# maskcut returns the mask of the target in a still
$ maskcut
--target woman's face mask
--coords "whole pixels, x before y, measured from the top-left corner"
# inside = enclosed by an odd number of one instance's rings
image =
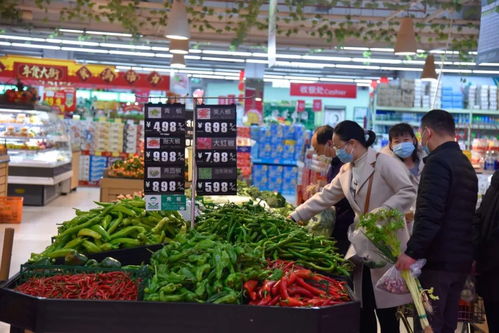
[[[403,142],[398,144],[397,144],[392,147],[393,153],[400,157],[404,159],[410,157],[413,153],[415,149],[415,146],[413,142]]]
[[[336,154],[340,161],[344,163],[348,163],[352,162],[354,158],[353,155],[353,147],[350,152],[351,153],[347,152],[348,143],[347,143],[341,148],[337,148],[336,150]]]

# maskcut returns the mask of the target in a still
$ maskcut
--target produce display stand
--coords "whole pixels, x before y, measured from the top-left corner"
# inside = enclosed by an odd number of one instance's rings
[[[354,333],[359,331],[360,306],[358,302],[350,302],[338,305],[318,308],[298,308],[239,305],[218,305],[214,304],[114,301],[62,300],[39,298],[26,295],[14,291],[11,287],[16,285],[20,275],[16,275],[0,288],[0,320],[10,324],[12,333],[22,332],[26,329],[36,332],[63,332],[67,333],[108,332],[148,332],[155,331],[159,332],[192,333],[196,332],[211,333],[273,333],[277,332],[316,333]]]
[[[143,191],[144,185],[143,179],[121,178],[104,177],[100,181],[100,201],[106,202],[110,202],[116,200],[119,195],[132,194],[136,192]]]
[[[80,163],[81,151],[73,151],[72,153],[72,157],[71,162],[72,172],[70,190],[76,190],[78,186],[79,182]]]
[[[0,155],[0,196],[5,196],[7,195],[8,175],[8,168],[9,156],[7,155]]]

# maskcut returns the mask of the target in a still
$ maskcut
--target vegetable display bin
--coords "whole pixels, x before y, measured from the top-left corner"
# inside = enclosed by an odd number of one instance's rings
[[[121,178],[117,178],[105,177],[100,180],[100,201],[107,202],[115,201],[119,195],[134,194],[132,193],[143,191],[144,185],[143,179]]]
[[[273,333],[277,332],[300,333],[355,333],[359,331],[360,311],[359,302],[354,301],[338,305],[316,308],[265,307],[245,305],[220,305],[210,304],[113,301],[65,300],[38,298],[22,294],[10,289],[18,283],[19,275],[15,275],[0,288],[0,320],[10,324],[12,332],[23,332],[24,328],[36,332],[58,332],[73,333],[104,332],[164,332],[187,333]]]

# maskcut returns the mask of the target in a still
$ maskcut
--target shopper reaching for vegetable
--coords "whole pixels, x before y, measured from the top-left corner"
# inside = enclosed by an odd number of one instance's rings
[[[344,198],[348,200],[357,217],[361,215],[381,208],[396,209],[403,213],[409,210],[415,198],[415,190],[403,165],[387,155],[378,153],[369,147],[375,142],[375,133],[371,131],[366,132],[354,121],[343,121],[335,127],[333,137],[333,145],[337,155],[344,164],[338,175],[322,190],[297,208],[290,216],[294,221],[302,221],[307,220],[321,211],[332,206]],[[389,265],[382,268],[370,268],[356,261],[356,266],[354,270],[354,290],[357,297],[362,300],[361,323],[361,332],[377,332],[375,309],[383,332],[398,332],[398,323],[395,315],[397,306],[411,302],[410,295],[397,295],[382,291],[374,288],[378,280],[390,267]],[[403,249],[409,237],[408,229],[404,227],[398,234]],[[345,258],[355,260],[355,249],[351,246]]]

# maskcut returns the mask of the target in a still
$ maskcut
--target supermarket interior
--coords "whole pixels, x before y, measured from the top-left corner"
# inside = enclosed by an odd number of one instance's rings
[[[393,148],[393,136],[410,135],[412,157],[431,145],[422,122],[433,109],[445,110],[455,122],[454,139],[476,173],[477,208],[488,192],[494,172],[499,169],[499,1],[367,0],[321,1],[262,0],[242,1],[210,0],[84,0],[4,0],[0,2],[0,236],[1,244],[0,287],[0,332],[115,332],[159,331],[165,324],[177,332],[376,332],[388,332],[380,314],[374,331],[366,330],[355,283],[356,265],[344,259],[350,235],[344,253],[334,220],[339,221],[339,206],[330,205],[307,223],[292,223],[304,203],[329,185],[332,193],[344,185],[331,176],[335,159],[355,166],[356,155],[343,161],[340,154],[352,139],[341,146],[331,137],[338,123],[373,131],[376,136],[371,148],[407,164]],[[459,302],[458,329],[463,332],[495,332],[486,319],[482,298]],[[424,307],[398,307],[397,319],[402,332],[451,332],[430,328]],[[401,279],[407,294],[419,299],[426,290]],[[408,212],[389,205],[384,219],[408,218]],[[364,216],[368,213],[372,181],[371,174]],[[401,135],[392,131],[402,123],[408,126]],[[279,279],[282,294],[274,294]],[[383,196],[373,188],[372,198]],[[318,132],[331,125],[331,132]],[[84,283],[75,279],[86,274]],[[416,170],[424,160],[417,158]]]

